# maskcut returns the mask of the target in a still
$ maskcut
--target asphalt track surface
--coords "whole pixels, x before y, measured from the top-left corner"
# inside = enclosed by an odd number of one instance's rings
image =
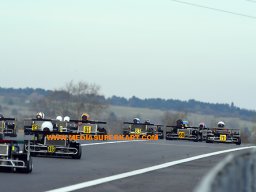
[[[83,150],[82,158],[78,160],[63,158],[33,157],[34,168],[31,174],[27,174],[7,172],[0,172],[0,191],[7,192],[18,192],[31,191],[35,192],[50,191],[56,189],[61,189],[58,191],[65,191],[64,187],[90,181],[93,183],[99,179],[128,172],[166,163],[210,153],[230,149],[234,149],[249,146],[245,145],[237,146],[233,144],[210,144],[202,142],[180,141],[172,141],[160,140],[158,141],[147,141],[108,143],[84,145]],[[239,151],[232,152],[211,156],[185,162],[181,162],[175,165],[139,174],[134,175],[120,179],[115,179],[111,181],[87,187],[83,187],[73,191],[104,192],[108,191],[115,192],[136,192],[175,191],[184,192],[193,190],[201,180],[209,171],[213,167],[230,153],[239,153]]]

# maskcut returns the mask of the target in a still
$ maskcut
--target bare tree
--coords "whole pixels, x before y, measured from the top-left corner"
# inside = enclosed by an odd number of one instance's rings
[[[70,116],[73,115],[73,112],[70,111],[71,101],[71,95],[67,92],[63,90],[56,90],[47,96],[47,100],[50,106],[50,108],[56,117],[56,115],[66,115]]]
[[[64,87],[50,92],[47,96],[44,96],[36,94],[31,94],[29,98],[30,102],[31,109],[34,111],[41,111],[45,113],[49,117],[59,115],[63,115],[63,116],[67,115],[73,118],[79,118],[83,112],[86,112],[95,115],[97,115],[108,107],[105,101],[105,97],[99,94],[100,88],[97,84],[90,84],[86,82],[82,81],[77,82],[71,81],[66,83]]]
[[[162,118],[162,120],[163,124],[168,125],[176,125],[176,121],[179,119],[182,119],[187,118],[187,114],[183,113],[177,113],[166,111],[168,112],[165,112]]]
[[[80,113],[86,112],[91,113],[96,115],[98,114],[107,107],[104,96],[99,95],[100,88],[98,85],[94,84],[90,84],[84,81],[80,81],[76,83],[73,81],[69,81],[62,90],[66,92],[68,96],[66,101],[69,103],[69,108],[73,110],[74,114],[78,117],[82,114]],[[65,104],[63,106],[68,107]]]

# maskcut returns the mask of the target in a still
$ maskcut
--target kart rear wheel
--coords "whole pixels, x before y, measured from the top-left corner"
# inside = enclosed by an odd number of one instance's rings
[[[203,140],[203,135],[201,134],[199,134],[199,141],[202,142]]]
[[[25,168],[17,168],[17,172],[24,173],[31,173],[33,168],[32,158],[30,157],[29,156],[29,160],[25,159],[21,159],[25,162]]]
[[[82,149],[80,143],[79,144],[76,148],[77,148],[77,154],[72,155],[72,158],[75,159],[81,159],[82,153]]]
[[[162,135],[160,137],[158,133],[158,139],[164,139],[164,133],[162,132],[161,131]]]
[[[164,136],[158,136],[158,139],[164,139]]]
[[[172,137],[168,136],[170,134],[171,136],[172,132],[167,132],[165,135],[165,139],[168,140],[173,140]]]
[[[237,140],[236,145],[241,145],[241,138],[238,138],[238,142]]]
[[[194,142],[198,142],[199,140],[199,134],[195,135],[196,137],[194,140]]]
[[[209,140],[208,136],[207,138],[206,136],[206,143],[213,143],[213,141]]]
[[[25,164],[26,166],[26,167],[24,171],[24,173],[31,173],[33,168],[32,158],[30,157],[28,161],[27,160]]]
[[[166,137],[166,140],[172,140],[174,139],[170,137]]]

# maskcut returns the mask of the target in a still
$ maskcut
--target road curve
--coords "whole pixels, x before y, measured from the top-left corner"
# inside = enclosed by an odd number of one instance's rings
[[[36,157],[33,158],[34,168],[32,174],[22,174],[16,173],[0,172],[0,177],[1,191],[15,192],[32,191],[36,192],[49,191],[56,189],[61,189],[58,191],[64,191],[63,187],[71,186],[71,190],[96,192],[115,191],[135,192],[142,191],[152,192],[155,191],[192,191],[195,187],[209,170],[225,157],[228,153],[217,154],[213,156],[204,157],[196,159],[194,157],[201,155],[230,149],[235,150],[242,147],[248,147],[248,145],[237,146],[233,144],[211,144],[198,142],[180,141],[172,141],[160,140],[158,141],[120,142],[85,143],[83,146],[83,154],[80,160],[58,158]],[[92,186],[86,187],[89,182],[94,184],[99,181],[105,180],[111,176],[112,180]],[[152,171],[148,171],[148,169],[158,165],[165,165],[169,163],[166,167],[159,167]],[[121,179],[118,177],[124,173],[128,173],[128,176]],[[75,185],[81,183],[85,185],[80,188],[74,188]],[[147,170],[140,174],[130,174],[133,173],[138,173],[140,169]],[[189,160],[186,162],[181,162],[185,159]],[[239,153],[239,151],[235,151],[232,153]]]

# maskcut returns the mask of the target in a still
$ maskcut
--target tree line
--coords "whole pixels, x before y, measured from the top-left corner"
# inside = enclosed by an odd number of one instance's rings
[[[187,101],[176,100],[172,99],[165,99],[157,98],[141,99],[134,96],[127,99],[123,97],[115,96],[107,98],[99,93],[100,87],[96,85],[81,81],[77,82],[70,81],[64,85],[64,87],[55,90],[51,90],[28,88],[6,88],[0,87],[0,113],[1,113],[7,116],[15,117],[20,120],[18,123],[18,128],[23,126],[22,118],[31,118],[37,112],[41,111],[45,113],[47,117],[52,118],[58,115],[66,116],[67,115],[73,118],[78,118],[84,112],[89,113],[91,117],[106,121],[108,122],[107,127],[109,127],[112,133],[122,133],[123,122],[127,121],[127,117],[120,116],[113,111],[103,114],[105,112],[109,105],[133,107],[156,109],[164,111],[163,116],[158,119],[151,119],[154,121],[158,121],[165,125],[174,125],[177,119],[187,119],[189,113],[208,114],[214,116],[208,121],[209,126],[213,126],[217,123],[215,117],[232,117],[252,121],[256,120],[256,112],[251,110],[241,109],[233,104],[216,104],[197,101],[192,99]],[[236,120],[230,120],[227,124],[231,127],[236,128],[242,126],[243,130],[242,134],[248,141],[255,142],[256,135],[254,131],[250,131],[246,126],[238,124],[240,123]],[[248,129],[250,134],[245,134]]]
[[[109,105],[136,107],[142,108],[159,109],[165,111],[174,111],[184,113],[193,113],[206,114],[227,117],[237,117],[241,119],[252,121],[256,119],[256,111],[244,109],[242,109],[234,105],[234,103],[229,104],[200,102],[193,99],[186,101],[184,101],[173,99],[151,98],[141,99],[135,96],[128,98],[118,96],[114,96],[107,98],[104,96],[99,94],[99,86],[82,82],[74,83],[72,80],[63,87],[57,90],[51,90],[27,88],[6,88],[0,87],[0,96],[11,97],[19,97],[28,100],[31,106],[35,110],[40,110],[45,109],[50,115],[54,115],[57,113],[65,113],[69,115],[76,115],[76,116],[85,110],[97,114]]]
[[[107,99],[107,102],[112,105],[114,105],[136,107],[155,109],[158,109],[168,111],[175,111],[185,113],[196,113],[203,114],[220,116],[227,117],[237,117],[241,119],[248,120],[255,120],[256,116],[256,111],[244,109],[238,108],[240,107],[235,106],[233,102],[230,104],[226,104],[216,103],[216,104],[204,102],[197,101],[193,99],[187,100],[189,101],[184,101],[173,99],[150,98],[142,99],[134,96],[128,99],[121,97],[117,96],[113,96]]]

